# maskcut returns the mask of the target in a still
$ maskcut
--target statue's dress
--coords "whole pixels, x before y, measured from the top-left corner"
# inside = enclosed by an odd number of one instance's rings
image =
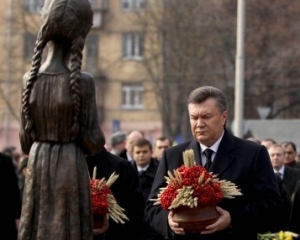
[[[40,73],[31,91],[30,106],[33,123],[33,131],[34,135],[30,136],[24,131],[24,116],[21,117],[23,121],[20,133],[20,139],[23,152],[29,153],[28,172],[26,179],[19,233],[19,240],[49,239],[54,240],[92,240],[91,207],[88,170],[86,164],[85,155],[95,153],[104,147],[104,139],[98,121],[93,78],[87,74],[83,74],[80,85],[81,99],[81,110],[79,118],[79,133],[77,137],[72,136],[71,131],[73,123],[73,108],[72,97],[70,93],[70,84],[69,73],[60,74]]]

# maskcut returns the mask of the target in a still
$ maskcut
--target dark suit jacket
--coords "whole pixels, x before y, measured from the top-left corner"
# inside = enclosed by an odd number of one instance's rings
[[[230,212],[231,218],[231,228],[208,235],[192,234],[188,234],[181,236],[170,234],[168,223],[168,211],[163,210],[159,205],[154,206],[152,202],[148,201],[146,205],[146,219],[149,223],[157,232],[174,239],[202,239],[227,240],[231,239],[238,240],[253,240],[258,238],[256,234],[258,225],[266,224],[261,221],[267,219],[269,211],[276,211],[281,207],[281,203],[278,188],[270,161],[268,153],[265,147],[252,142],[234,137],[226,129],[213,162],[210,169],[213,173],[218,174],[219,179],[224,179],[235,183],[241,191],[243,195],[232,199],[223,199],[219,206]],[[201,164],[200,144],[196,141],[192,140],[166,150],[158,168],[149,198],[156,198],[160,188],[166,186],[164,176],[166,176],[168,169],[172,171],[183,164],[182,152],[188,149],[193,149],[197,164]]]
[[[287,188],[283,183],[282,179],[276,174],[275,175],[276,179],[279,189],[279,191],[282,203],[282,207],[279,212],[274,212],[272,217],[268,219],[266,219],[266,221],[271,223],[271,227],[268,229],[272,232],[278,232],[283,230],[286,231],[288,230],[290,217],[291,209],[291,199],[290,194]],[[264,229],[261,233],[265,233]]]
[[[294,161],[288,164],[285,165],[293,168],[300,169],[300,164],[297,162],[296,161],[295,159]]]
[[[1,191],[0,204],[0,230],[1,236],[11,240],[17,239],[17,232],[15,223],[15,219],[19,219],[21,211],[21,202],[18,185],[17,178],[11,157],[5,155],[0,152],[0,187]]]
[[[148,199],[151,189],[155,176],[159,163],[157,159],[151,158],[151,160],[149,166],[146,171],[139,175],[139,178],[143,194],[145,201]],[[136,163],[134,163],[134,167],[137,173],[138,173]]]
[[[297,168],[293,168],[288,166],[285,166],[284,170],[283,181],[284,185],[288,188],[290,194],[290,198],[294,192],[297,181],[300,180],[300,172]]]
[[[289,230],[298,233],[300,233],[300,181],[298,181],[295,188],[294,196],[292,206],[291,217],[290,222],[290,226]],[[299,238],[296,239],[299,239],[300,237]]]
[[[87,160],[90,176],[92,176],[94,167],[97,166],[97,171],[96,178],[99,179],[103,178],[108,179],[113,172],[115,172],[120,176],[110,188],[116,199],[119,205],[125,209],[125,213],[130,220],[123,224],[116,224],[111,218],[109,221],[109,228],[105,236],[97,237],[97,239],[114,240],[131,240],[140,239],[140,230],[143,225],[144,217],[144,201],[138,177],[132,165],[129,161],[123,159],[110,153],[104,149],[99,153],[93,156],[87,157]]]

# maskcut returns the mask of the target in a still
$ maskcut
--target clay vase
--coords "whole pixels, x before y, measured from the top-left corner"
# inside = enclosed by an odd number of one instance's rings
[[[214,205],[210,205],[212,206],[200,206],[192,208],[191,208],[187,206],[181,206],[173,210],[174,212],[173,221],[178,222],[180,227],[184,228],[186,232],[197,232],[204,231],[206,227],[207,226],[213,223],[218,219],[219,215]]]
[[[104,222],[104,216],[100,215],[93,215],[93,227],[94,229],[98,229],[102,227]]]

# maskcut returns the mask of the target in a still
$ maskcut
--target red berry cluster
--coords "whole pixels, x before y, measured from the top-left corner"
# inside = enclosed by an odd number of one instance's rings
[[[161,205],[163,209],[167,210],[171,205],[173,201],[176,197],[178,193],[178,189],[182,188],[184,186],[190,186],[194,189],[192,198],[198,197],[198,206],[202,206],[209,205],[213,204],[214,205],[221,201],[223,194],[221,190],[221,186],[219,182],[207,181],[213,178],[212,174],[210,173],[204,168],[200,166],[196,166],[186,167],[183,164],[178,170],[182,178],[181,186],[173,180],[162,193],[160,199]],[[199,178],[204,171],[203,181],[199,185]]]
[[[107,200],[107,196],[110,194],[112,194],[111,190],[105,185],[99,190],[96,186],[98,180],[90,180],[91,197],[92,203],[92,209],[93,215],[98,216],[98,215],[105,216],[108,212],[108,210],[109,204]]]

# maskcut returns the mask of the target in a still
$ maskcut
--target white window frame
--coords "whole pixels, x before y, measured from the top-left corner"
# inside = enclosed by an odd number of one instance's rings
[[[44,0],[24,0],[23,4],[24,8],[24,11],[30,13],[40,13],[41,10],[43,6],[44,2]]]
[[[125,33],[123,34],[122,45],[123,59],[126,60],[141,60],[143,59],[142,54],[143,56],[143,39],[142,34],[138,33]]]
[[[142,101],[143,99],[143,93],[144,89],[142,85],[139,83],[133,83],[131,84],[124,84],[122,85],[121,96],[122,96],[121,101],[121,108],[124,109],[139,109],[139,110],[144,108]],[[133,102],[131,101],[133,98]]]
[[[121,0],[121,7],[122,11],[129,11],[127,12],[134,11],[141,11],[145,9],[146,7],[146,0]]]

